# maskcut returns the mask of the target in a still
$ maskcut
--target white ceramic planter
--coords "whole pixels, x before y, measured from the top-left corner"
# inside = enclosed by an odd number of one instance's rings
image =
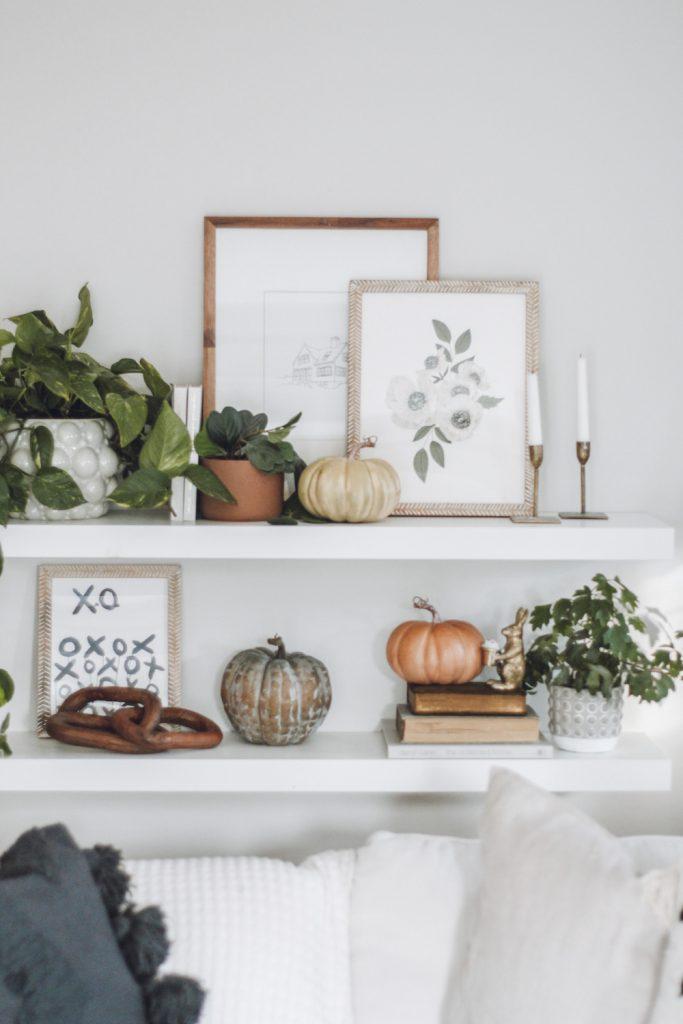
[[[614,748],[621,732],[623,709],[623,687],[616,687],[608,699],[601,694],[591,695],[587,690],[577,691],[571,688],[559,686],[549,686],[549,728],[553,741],[558,748],[573,752],[585,753],[606,752]]]
[[[29,495],[23,519],[56,521],[89,519],[103,516],[108,510],[107,496],[116,488],[119,458],[108,442],[114,432],[110,422],[102,418],[88,419],[33,419],[25,421],[12,455],[11,463],[27,473],[34,476],[36,469],[30,450],[30,432],[26,427],[42,425],[49,429],[54,439],[53,467],[65,470],[78,485],[86,500],[83,504],[69,510],[57,510],[48,508]],[[12,443],[14,435],[10,432],[7,436],[8,444]]]

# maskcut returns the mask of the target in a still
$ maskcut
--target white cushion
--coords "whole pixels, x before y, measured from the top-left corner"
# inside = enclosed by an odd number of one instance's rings
[[[351,966],[355,1024],[440,1024],[444,1020],[445,1004],[455,957],[468,932],[479,879],[479,842],[447,837],[377,833],[358,853],[352,899],[351,928]]]
[[[127,866],[134,883],[133,900],[141,905],[160,904],[165,914],[173,949],[163,970],[197,977],[208,993],[201,1024],[352,1024],[348,942],[350,896],[355,856],[354,852],[326,853],[311,857],[298,867],[283,861],[253,857],[197,858],[178,860],[128,861]]]
[[[545,792],[507,771],[497,770],[492,776],[482,827],[482,887],[471,943],[455,989],[451,1020],[455,1024],[599,1024],[646,1024],[655,1000],[664,947],[675,918],[680,873],[678,867],[655,871],[639,878],[624,845],[566,801]]]

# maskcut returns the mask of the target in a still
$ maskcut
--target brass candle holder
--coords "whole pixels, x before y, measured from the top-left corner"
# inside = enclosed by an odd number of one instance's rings
[[[523,525],[532,524],[560,524],[560,517],[553,515],[540,515],[538,511],[539,483],[539,471],[543,461],[543,445],[534,444],[529,446],[529,455],[531,464],[533,468],[533,487],[532,510],[531,515],[515,515],[510,517],[512,523]]]
[[[608,519],[608,515],[601,512],[590,512],[586,511],[586,465],[590,457],[590,453],[591,449],[590,442],[584,441],[578,441],[576,444],[576,450],[577,456],[580,466],[580,511],[576,512],[561,512],[559,516],[563,519],[569,519],[604,520]]]

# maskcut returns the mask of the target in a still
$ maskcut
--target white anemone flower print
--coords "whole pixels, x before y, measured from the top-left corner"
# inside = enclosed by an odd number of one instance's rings
[[[482,416],[483,412],[481,405],[466,396],[458,396],[449,404],[440,406],[437,421],[438,429],[451,441],[463,441],[468,439],[476,429]]]
[[[454,338],[450,328],[441,320],[432,320],[432,327],[437,339],[431,352],[425,356],[414,376],[396,376],[391,379],[387,392],[386,401],[396,425],[413,432],[411,442],[419,445],[413,457],[413,468],[419,479],[425,482],[432,463],[441,468],[445,468],[446,450],[456,442],[467,442],[475,433],[483,417],[503,401],[503,397],[492,394],[485,368],[474,355],[466,355],[472,348],[472,331],[466,328]],[[455,457],[455,449],[451,448],[451,458]]]
[[[398,376],[391,379],[387,393],[386,401],[392,412],[392,419],[398,426],[414,430],[431,421],[434,417],[435,405],[435,390],[426,373],[420,372],[413,379],[406,376]]]

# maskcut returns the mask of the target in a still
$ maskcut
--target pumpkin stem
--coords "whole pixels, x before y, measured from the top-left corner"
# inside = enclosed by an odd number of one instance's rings
[[[277,634],[273,637],[268,639],[267,643],[278,648],[274,656],[275,658],[282,659],[286,657],[286,651],[283,639]]]
[[[348,446],[348,458],[355,460],[359,459],[360,455],[360,451],[364,448],[370,448],[375,447],[377,440],[377,436],[371,436],[363,439],[350,442]]]
[[[434,606],[430,604],[428,599],[417,596],[413,598],[413,608],[424,610],[431,612],[433,622],[440,622],[441,620],[438,612]]]

